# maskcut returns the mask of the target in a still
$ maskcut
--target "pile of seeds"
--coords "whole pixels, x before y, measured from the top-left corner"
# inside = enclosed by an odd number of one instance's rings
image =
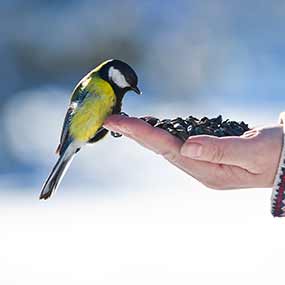
[[[161,120],[157,118],[149,116],[139,118],[154,127],[163,129],[182,140],[185,141],[188,137],[198,135],[210,135],[219,137],[230,136],[240,136],[245,132],[249,130],[249,128],[247,124],[243,122],[239,122],[227,120],[223,121],[221,114],[218,117],[210,119],[206,117],[204,117],[200,120],[192,116],[190,116],[184,119],[180,117],[173,119],[165,119]],[[118,133],[111,132],[111,135],[115,137],[119,137],[122,135]]]

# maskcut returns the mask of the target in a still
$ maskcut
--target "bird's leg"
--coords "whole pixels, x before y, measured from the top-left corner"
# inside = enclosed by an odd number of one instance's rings
[[[124,112],[120,112],[120,115],[129,117],[129,115],[128,114]]]

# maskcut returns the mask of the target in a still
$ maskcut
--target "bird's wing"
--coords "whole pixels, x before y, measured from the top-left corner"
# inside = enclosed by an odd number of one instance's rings
[[[66,149],[68,141],[69,141],[69,127],[72,116],[76,107],[74,104],[71,104],[68,109],[64,120],[61,134],[60,138],[60,142],[56,150],[56,153],[60,155],[62,154],[64,149]]]
[[[64,119],[62,130],[60,138],[60,142],[56,150],[56,153],[61,155],[64,151],[71,141],[72,139],[69,135],[69,130],[71,119],[74,113],[77,108],[83,101],[88,94],[88,92],[86,89],[82,89],[80,85],[74,90],[72,94],[71,101]]]

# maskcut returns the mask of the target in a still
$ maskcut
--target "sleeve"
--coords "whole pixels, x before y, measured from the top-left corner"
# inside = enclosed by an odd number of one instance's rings
[[[273,187],[272,195],[271,200],[271,211],[273,216],[276,217],[285,217],[285,143],[284,145],[285,139],[285,112],[284,112],[280,114],[279,121],[280,124],[283,125],[283,144],[281,153],[280,158],[280,160]]]

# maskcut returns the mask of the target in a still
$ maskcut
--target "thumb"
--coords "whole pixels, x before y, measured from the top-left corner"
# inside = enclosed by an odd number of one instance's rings
[[[251,147],[250,140],[244,137],[224,137],[222,138],[210,136],[203,135],[199,136],[195,136],[188,139],[182,146],[180,151],[181,155],[188,157],[192,159],[206,161],[208,162],[225,164],[238,166],[240,167],[244,167],[248,160],[252,151]]]

